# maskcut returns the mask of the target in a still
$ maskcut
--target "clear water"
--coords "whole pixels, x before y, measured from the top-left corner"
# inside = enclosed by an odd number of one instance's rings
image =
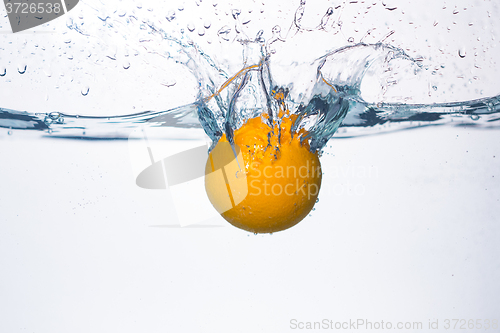
[[[202,128],[214,142],[224,133],[229,136],[248,119],[263,114],[269,115],[270,121],[279,121],[279,109],[286,109],[298,116],[294,129],[306,128],[308,134],[301,139],[310,141],[312,151],[320,151],[332,136],[345,137],[399,130],[421,126],[451,124],[481,127],[497,127],[500,123],[500,95],[479,93],[473,99],[449,101],[444,95],[432,96],[437,91],[447,91],[445,84],[431,84],[434,78],[445,65],[435,66],[430,59],[411,56],[404,50],[391,44],[392,30],[372,42],[372,28],[359,38],[346,37],[346,12],[358,2],[343,3],[326,9],[310,28],[304,23],[308,7],[303,0],[284,21],[289,20],[289,28],[283,29],[277,24],[269,31],[260,29],[252,36],[247,28],[248,23],[242,10],[233,7],[219,23],[223,27],[216,27],[208,20],[197,26],[190,21],[185,27],[181,23],[171,26],[185,10],[183,6],[168,11],[161,22],[156,19],[153,8],[144,10],[141,5],[112,12],[96,3],[84,3],[81,10],[102,22],[98,27],[85,24],[85,16],[81,13],[67,19],[62,44],[58,46],[56,59],[62,56],[85,70],[86,58],[105,67],[107,62],[117,62],[121,58],[119,66],[125,71],[131,68],[132,55],[141,59],[139,48],[143,46],[147,51],[144,61],[152,54],[160,56],[166,69],[172,64],[183,67],[183,75],[191,75],[184,82],[167,77],[160,82],[166,88],[193,85],[197,88],[191,91],[191,102],[154,111],[144,110],[124,115],[119,111],[107,116],[104,109],[99,115],[68,112],[70,105],[59,106],[59,111],[40,112],[36,109],[26,111],[0,107],[0,126],[8,129],[11,135],[17,130],[28,130],[60,138],[118,139],[127,138],[131,130],[140,125],[164,127],[166,136],[182,139],[187,134],[172,129]],[[71,82],[76,81],[82,98],[91,96],[93,88],[77,76],[88,72],[74,71]],[[12,73],[4,66],[1,71],[9,84],[9,75],[30,75],[28,60],[19,61],[17,73]],[[205,38],[209,30],[216,33],[216,39],[202,45],[199,38]],[[38,64],[47,77],[52,77],[51,67]],[[397,8],[384,2],[378,5],[390,13]],[[467,58],[466,48],[459,48],[456,59]],[[50,48],[35,44],[46,56]],[[212,10],[217,11],[217,3],[212,3]],[[79,41],[87,45],[79,50]],[[227,57],[221,56],[219,52],[228,53]],[[199,7],[202,1],[194,3]]]

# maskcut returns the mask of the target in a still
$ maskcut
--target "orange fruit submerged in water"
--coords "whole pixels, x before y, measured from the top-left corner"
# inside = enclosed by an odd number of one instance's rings
[[[282,118],[281,123],[272,129],[260,117],[251,119],[234,133],[234,147],[230,145],[224,134],[209,155],[205,171],[205,186],[207,194],[213,206],[228,222],[237,227],[255,233],[272,233],[292,227],[305,218],[314,206],[320,189],[322,176],[320,162],[317,154],[310,152],[308,143],[301,144],[298,135],[292,136],[291,127],[294,120],[290,117]]]

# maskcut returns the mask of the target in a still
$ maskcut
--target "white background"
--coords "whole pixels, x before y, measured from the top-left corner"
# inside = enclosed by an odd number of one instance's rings
[[[0,332],[288,332],[291,319],[305,321],[364,319],[372,321],[408,322],[438,320],[442,332],[445,319],[500,319],[500,225],[500,149],[498,130],[445,126],[331,141],[321,160],[325,173],[320,200],[311,216],[286,232],[255,236],[225,224],[220,217],[212,222],[215,227],[179,227],[173,202],[167,191],[142,190],[136,186],[127,141],[99,141],[42,139],[25,132],[0,130]],[[149,53],[143,51],[125,72],[118,51],[116,63],[103,55],[102,45],[115,45],[111,36],[107,42],[87,41],[103,61],[96,67],[85,61],[89,73],[74,72],[81,62],[75,62],[82,42],[73,30],[68,32],[63,18],[39,28],[52,34],[2,34],[1,58],[8,74],[0,79],[0,106],[35,112],[53,110],[92,114],[125,114],[134,110],[165,109],[192,99],[190,81],[177,81],[173,87],[164,86],[162,74],[171,69]],[[479,83],[471,77],[473,88],[458,90],[465,99],[497,95],[498,66],[495,62],[499,42],[481,39],[481,47],[491,47],[481,61],[481,70],[459,63],[471,58],[456,58],[458,43],[436,34],[409,36],[399,18],[409,15],[387,10],[378,2],[380,13],[390,13],[399,19],[391,20],[388,29],[397,26],[394,44],[445,62],[465,76],[479,76]],[[437,0],[411,5],[416,16],[434,27],[431,6],[443,6]],[[286,27],[296,5],[273,5],[271,18]],[[455,20],[461,13],[436,14],[439,22],[435,29],[447,29],[468,21]],[[173,3],[141,2],[142,10],[163,17]],[[91,32],[99,32],[90,13],[77,17],[89,7],[83,2],[75,8],[74,18],[86,22]],[[49,54],[30,50],[31,37],[57,48]],[[455,97],[448,72],[440,88],[447,94],[436,96],[445,100]],[[365,15],[353,21],[368,25],[388,22],[379,15]],[[16,74],[18,60],[24,58],[36,71]],[[480,24],[479,32],[495,37],[499,30],[491,23]],[[454,38],[472,48],[477,36],[458,33]],[[74,41],[76,50],[69,66],[61,56]],[[213,4],[204,0],[199,6],[187,1],[182,13]],[[431,46],[440,45],[446,50],[418,47],[428,39],[436,39]],[[477,7],[495,8],[495,1],[475,1]],[[56,66],[48,77],[42,70],[47,61]],[[211,21],[215,32],[228,18]],[[89,83],[90,95],[81,96],[80,87]],[[360,27],[358,33],[349,25],[357,41],[364,33]],[[264,18],[256,20],[267,27],[275,25]],[[122,31],[115,39],[120,46],[126,33]],[[114,12],[107,1],[99,10]],[[188,17],[196,25],[201,19],[196,15]],[[323,13],[324,3],[314,8]],[[456,5],[448,0],[447,9]],[[398,1],[398,8],[409,5]],[[477,95],[476,86],[485,91]],[[256,2],[255,12],[263,6]],[[26,41],[26,49],[17,48]]]

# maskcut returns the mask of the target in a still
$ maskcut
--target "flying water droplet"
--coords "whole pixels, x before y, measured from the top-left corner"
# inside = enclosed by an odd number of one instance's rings
[[[21,64],[19,65],[18,66],[18,70],[19,74],[23,74],[25,73],[27,69],[27,65],[25,64]]]
[[[175,12],[174,10],[170,10],[167,14],[166,19],[170,22],[175,19],[176,15],[175,16]]]
[[[465,47],[464,49],[463,47],[459,49],[458,54],[460,58],[465,58],[466,56],[466,52]]]
[[[87,96],[89,92],[89,87],[87,86],[83,86],[81,90],[81,94],[84,96]]]

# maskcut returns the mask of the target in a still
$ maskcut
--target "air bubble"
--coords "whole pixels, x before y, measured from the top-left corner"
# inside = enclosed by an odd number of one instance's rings
[[[87,86],[83,86],[81,90],[81,94],[84,96],[87,96],[89,92],[89,87]]]

